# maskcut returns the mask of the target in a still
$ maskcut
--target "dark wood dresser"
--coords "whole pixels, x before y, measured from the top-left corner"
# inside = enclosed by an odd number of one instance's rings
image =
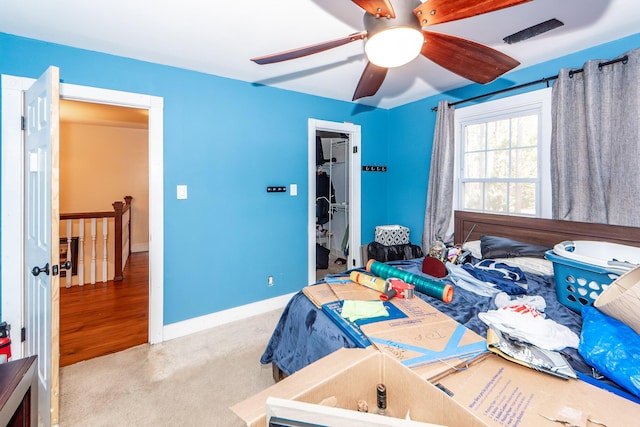
[[[36,356],[20,359],[6,363],[0,364],[0,426],[18,427],[19,426],[37,426],[37,394],[38,390],[36,372]]]

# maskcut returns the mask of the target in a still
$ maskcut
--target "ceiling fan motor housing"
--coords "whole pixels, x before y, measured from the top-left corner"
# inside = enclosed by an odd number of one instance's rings
[[[363,23],[369,38],[381,31],[395,27],[405,27],[415,29],[419,31],[421,30],[421,25],[413,13],[414,9],[422,4],[420,1],[410,0],[397,0],[393,2],[393,7],[396,17],[397,18],[387,18],[383,16],[377,17],[371,14],[365,12],[363,19]]]

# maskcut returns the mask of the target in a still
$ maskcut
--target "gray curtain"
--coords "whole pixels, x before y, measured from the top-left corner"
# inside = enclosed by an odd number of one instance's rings
[[[424,223],[424,229],[422,237],[422,244],[423,250],[426,254],[434,240],[440,240],[446,243],[453,243],[453,233],[449,231],[453,208],[454,164],[455,147],[454,142],[454,108],[446,101],[440,101],[438,105],[433,144]]]
[[[627,53],[628,61],[600,66],[601,61],[590,61],[584,64],[584,73],[572,73],[567,69],[561,70],[553,88],[553,129],[551,146],[552,218],[559,219],[632,226],[640,226],[640,215],[636,209],[640,192],[640,48]]]

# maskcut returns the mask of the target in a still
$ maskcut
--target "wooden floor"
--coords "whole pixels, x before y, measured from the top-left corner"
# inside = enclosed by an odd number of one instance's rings
[[[124,281],[99,283],[60,289],[60,366],[66,366],[81,361],[119,351],[148,342],[148,299],[149,293],[148,252],[139,252],[130,254],[124,273]]]

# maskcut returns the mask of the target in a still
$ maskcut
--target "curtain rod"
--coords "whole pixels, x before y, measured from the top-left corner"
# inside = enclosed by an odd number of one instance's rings
[[[450,107],[484,98],[503,93],[542,83],[546,83],[548,88],[548,82],[557,79],[559,75],[547,77],[541,79],[525,83],[515,86],[499,90],[458,101],[449,104]],[[598,66],[600,68],[620,62],[626,64],[628,60],[628,56],[626,54],[625,56],[609,61],[599,63]],[[575,74],[584,72],[583,68],[569,71],[569,77],[571,78]],[[433,113],[437,111],[438,106],[432,108]]]

